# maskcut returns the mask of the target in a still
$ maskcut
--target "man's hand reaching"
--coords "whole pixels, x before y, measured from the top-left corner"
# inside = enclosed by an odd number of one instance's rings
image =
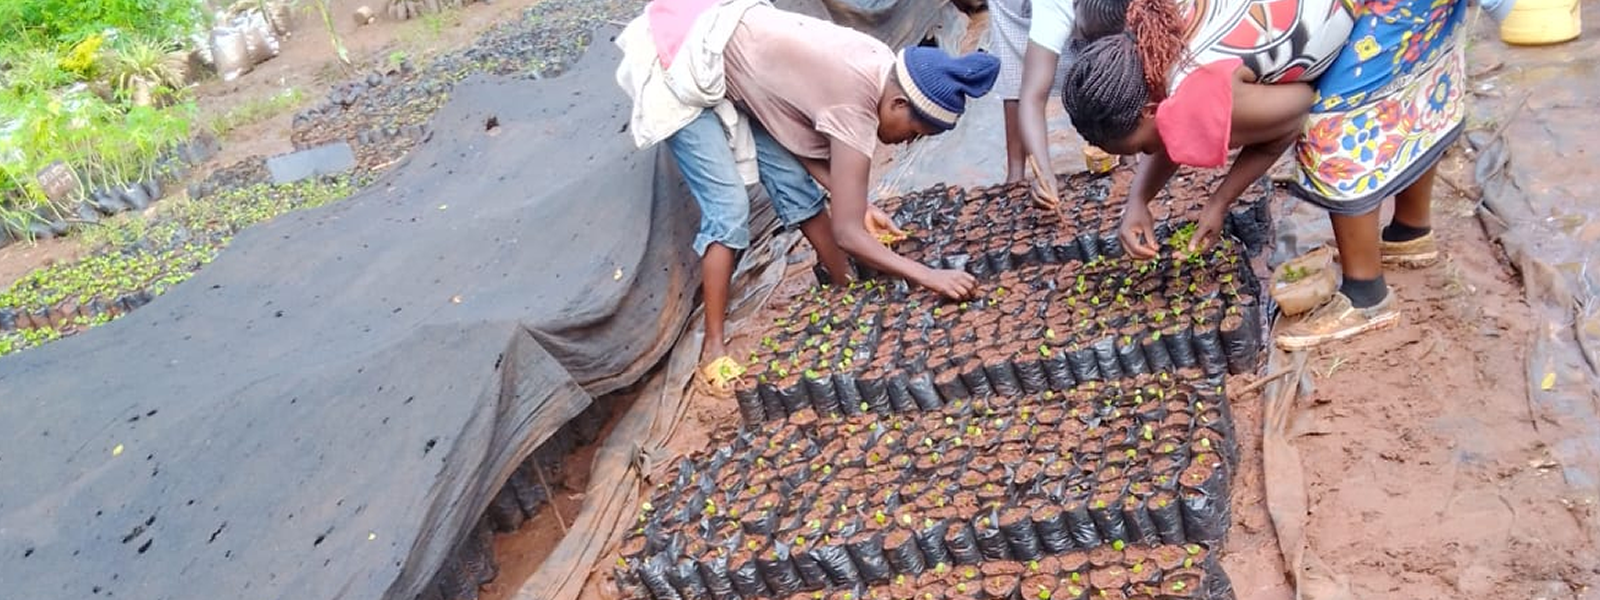
[[[910,235],[897,226],[886,212],[874,205],[868,205],[863,223],[867,231],[875,238],[886,245],[906,239]]]

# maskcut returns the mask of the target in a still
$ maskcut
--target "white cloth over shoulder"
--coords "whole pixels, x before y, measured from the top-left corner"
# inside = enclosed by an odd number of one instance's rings
[[[759,5],[770,5],[770,0],[723,0],[698,16],[669,68],[662,67],[650,28],[648,14],[642,14],[629,23],[615,42],[623,51],[624,57],[616,73],[617,82],[633,101],[630,130],[637,147],[646,148],[667,139],[706,109],[714,110],[727,134],[740,175],[746,186],[759,182],[755,145],[749,123],[726,97],[726,82],[723,54],[728,42],[747,9]]]

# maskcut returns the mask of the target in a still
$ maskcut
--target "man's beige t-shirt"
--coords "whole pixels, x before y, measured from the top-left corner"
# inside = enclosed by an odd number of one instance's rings
[[[826,160],[830,155],[830,136],[871,158],[877,145],[878,103],[897,57],[886,45],[866,34],[810,17],[764,5],[749,8],[729,41],[724,54],[728,97],[762,125],[784,147],[799,157]]]

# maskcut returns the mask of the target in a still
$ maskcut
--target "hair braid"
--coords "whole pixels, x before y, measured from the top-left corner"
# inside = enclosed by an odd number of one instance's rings
[[[1113,35],[1080,44],[1075,58],[1067,70],[1061,93],[1063,104],[1073,124],[1085,141],[1093,145],[1104,147],[1130,136],[1138,128],[1142,109],[1151,97],[1142,66],[1141,53],[1133,38],[1127,35]]]
[[[1075,8],[1076,20],[1074,35],[1075,40],[1085,44],[1104,37],[1121,33],[1126,30],[1126,16],[1131,0],[1077,0]]]
[[[1167,79],[1186,49],[1184,22],[1174,0],[1130,0],[1126,12],[1126,27],[1137,42],[1138,55],[1144,66],[1143,77],[1152,99],[1159,101],[1167,98]]]

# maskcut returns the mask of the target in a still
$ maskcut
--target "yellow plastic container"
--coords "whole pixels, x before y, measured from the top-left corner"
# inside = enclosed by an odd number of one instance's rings
[[[1518,0],[1501,24],[1500,37],[1505,43],[1517,45],[1545,45],[1566,42],[1579,37],[1581,30],[1581,0]]]
[[[1107,173],[1114,169],[1117,163],[1117,158],[1101,149],[1093,146],[1085,146],[1082,151],[1085,159],[1085,164],[1088,171],[1096,174]]]

